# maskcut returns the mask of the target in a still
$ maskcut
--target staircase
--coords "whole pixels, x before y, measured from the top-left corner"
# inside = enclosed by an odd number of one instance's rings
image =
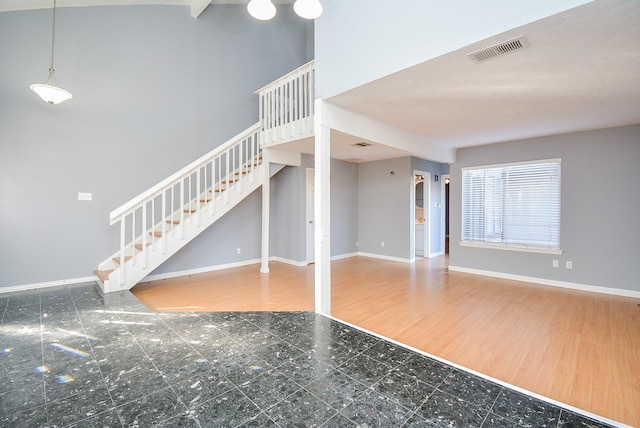
[[[220,146],[116,209],[110,213],[110,225],[120,224],[120,249],[100,264],[95,272],[104,293],[126,290],[131,288],[225,214],[269,179],[269,162],[263,162],[263,147],[269,147],[313,135],[313,87],[314,65],[312,61],[257,91],[259,98],[260,121]]]

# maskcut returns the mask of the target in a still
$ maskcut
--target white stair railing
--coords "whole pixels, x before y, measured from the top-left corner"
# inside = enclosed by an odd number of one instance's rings
[[[129,289],[254,190],[262,184],[261,166],[262,148],[313,136],[315,68],[313,60],[255,92],[259,95],[259,122],[222,145],[121,206],[110,213],[110,225],[120,224],[120,244],[117,252],[100,264],[96,272],[106,292]]]
[[[264,146],[295,140],[312,136],[314,131],[313,126],[314,107],[315,63],[311,61],[255,92],[259,95],[259,107],[260,127],[262,135]]]
[[[128,271],[146,269],[149,261],[149,252],[166,253],[169,239],[185,239],[185,227],[191,230],[202,222],[205,215],[214,215],[219,211],[226,211],[228,207],[221,207],[239,199],[237,194],[243,193],[243,186],[247,187],[247,191],[255,187],[255,183],[260,181],[259,169],[261,162],[261,148],[259,140],[259,123],[253,126],[121,206],[110,213],[110,225],[120,224],[120,250],[108,260],[102,263],[99,269],[109,269],[111,264],[117,274],[118,285],[122,286],[127,281]],[[109,281],[113,281],[114,277],[110,274]]]

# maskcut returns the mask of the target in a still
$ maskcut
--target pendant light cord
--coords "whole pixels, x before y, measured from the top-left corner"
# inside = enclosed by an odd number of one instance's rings
[[[54,68],[54,57],[55,39],[55,35],[56,13],[56,0],[53,0],[53,4],[52,25],[52,31],[51,52],[51,56],[50,67],[49,71],[51,72],[55,71]]]

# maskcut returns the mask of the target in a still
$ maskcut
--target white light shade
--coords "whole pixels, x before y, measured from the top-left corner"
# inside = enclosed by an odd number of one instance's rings
[[[276,8],[274,4],[269,0],[252,0],[247,4],[247,9],[251,16],[259,20],[270,20],[275,16],[276,12]]]
[[[65,101],[69,100],[73,98],[71,94],[67,91],[61,88],[54,86],[46,84],[32,84],[30,87],[32,91],[39,95],[44,101],[50,104],[58,104]]]
[[[319,17],[323,13],[323,8],[319,0],[297,0],[294,4],[294,10],[296,14],[303,18],[308,19],[315,19]]]

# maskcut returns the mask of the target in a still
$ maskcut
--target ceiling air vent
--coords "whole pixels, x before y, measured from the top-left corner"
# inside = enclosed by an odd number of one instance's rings
[[[487,48],[470,53],[468,55],[475,63],[479,63],[507,54],[529,47],[529,43],[526,37],[523,35],[518,37],[492,46]]]
[[[372,144],[364,142],[360,142],[358,143],[352,144],[352,146],[361,147],[367,147],[372,145]]]

